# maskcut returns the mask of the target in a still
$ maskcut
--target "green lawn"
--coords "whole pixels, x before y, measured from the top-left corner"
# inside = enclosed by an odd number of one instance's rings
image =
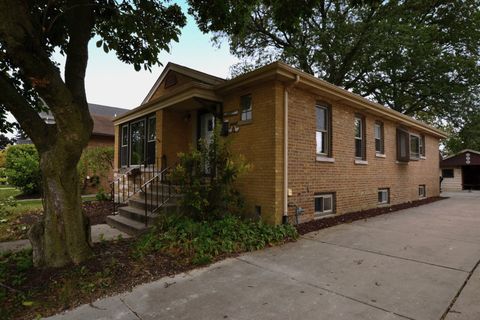
[[[0,186],[0,201],[4,200],[11,196],[14,197],[21,194],[21,192],[17,189],[13,187],[7,186],[2,186],[4,185]]]

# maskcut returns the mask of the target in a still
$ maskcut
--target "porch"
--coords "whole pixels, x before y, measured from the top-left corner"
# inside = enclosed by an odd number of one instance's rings
[[[111,185],[112,197],[114,204],[114,212],[107,219],[108,224],[131,235],[139,234],[145,231],[159,214],[178,211],[178,200],[181,196],[168,180],[168,174],[170,170],[178,161],[178,153],[187,152],[193,147],[197,146],[199,139],[208,139],[213,133],[216,118],[221,118],[222,112],[222,104],[218,101],[194,96],[169,105],[165,104],[152,105],[153,108],[137,112],[116,126],[117,147],[115,151],[115,177]]]
[[[222,106],[220,102],[197,98],[192,98],[173,105],[150,112],[125,122],[119,125],[119,144],[117,150],[118,164],[116,171],[121,174],[132,168],[139,168],[143,171],[149,171],[151,167],[166,168],[178,162],[178,153],[187,152],[193,147],[197,147],[199,139],[208,139],[212,134],[216,119],[222,116]]]

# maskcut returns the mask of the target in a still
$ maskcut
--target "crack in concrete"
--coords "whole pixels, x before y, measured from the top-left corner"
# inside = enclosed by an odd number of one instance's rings
[[[440,320],[444,320],[448,314],[448,313],[453,312],[459,312],[452,310],[452,308],[463,290],[469,281],[475,271],[480,264],[480,260],[478,260],[476,264],[469,274],[468,275],[461,287],[459,289],[457,293],[454,297],[444,313],[440,319]]]
[[[127,309],[129,309],[131,313],[140,320],[143,320],[143,318],[135,311],[121,298],[118,299],[125,305]]]
[[[379,230],[393,232],[410,235],[416,235],[420,232],[411,232],[403,231],[386,227],[387,228],[382,228],[369,226],[357,223],[353,226],[374,230]],[[435,234],[428,234],[427,236],[434,238],[442,239],[447,240],[451,240],[470,244],[479,245],[480,241],[466,240],[459,239],[448,237],[442,236]],[[433,229],[427,229],[433,231],[435,230]],[[369,218],[372,219],[374,218]]]
[[[316,239],[301,237],[302,239],[320,243],[339,247],[358,251],[365,252],[398,259],[414,262],[427,265],[446,269],[463,272],[464,273],[468,273],[469,271],[464,270],[452,267],[445,266],[418,260],[414,259],[397,256],[386,253],[364,249],[357,248],[328,242]]]
[[[300,280],[290,276],[286,273],[268,268],[257,264],[250,261],[244,260],[240,257],[234,258],[242,262],[253,266],[273,273],[277,273],[288,276],[288,278],[296,282],[333,294],[344,298],[349,300],[354,301],[367,306],[395,315],[402,318],[410,320],[415,320],[415,319],[398,313],[369,303],[343,294],[324,287]]]

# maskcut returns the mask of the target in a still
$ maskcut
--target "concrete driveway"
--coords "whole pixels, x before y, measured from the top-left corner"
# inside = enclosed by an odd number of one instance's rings
[[[480,271],[476,270],[480,257],[480,193],[447,194],[452,198],[431,204],[349,224],[342,225],[306,235],[297,242],[225,260],[209,267],[139,286],[131,292],[104,299],[58,316],[53,319],[326,319],[330,320],[375,319],[448,319],[480,320]]]

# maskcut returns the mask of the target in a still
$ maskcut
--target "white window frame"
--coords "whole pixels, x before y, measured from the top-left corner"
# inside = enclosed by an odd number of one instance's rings
[[[384,148],[384,141],[383,124],[382,122],[376,121],[374,125],[374,133],[375,147],[375,151],[377,155],[382,155],[385,153]],[[377,140],[381,141],[380,142],[380,149],[382,150],[377,150]],[[377,137],[377,128],[378,128],[380,136],[381,137]]]
[[[319,130],[319,129],[316,125],[316,134],[315,132],[316,136],[318,131],[319,132],[323,135],[323,138],[325,142],[325,148],[324,152],[317,152],[318,148],[318,144],[316,140],[316,154],[319,155],[324,156],[328,156],[330,147],[329,130],[329,108],[325,106],[317,104],[315,110],[320,109],[324,110],[325,114],[325,129],[323,130]],[[315,120],[318,120],[316,119],[317,115],[315,111],[315,113]]]
[[[252,95],[250,94],[245,94],[240,97],[240,120],[243,122],[247,122],[252,121],[253,117],[253,102]],[[250,105],[248,109],[244,109],[243,101],[244,97],[249,97],[250,101]]]
[[[390,192],[389,188],[379,188],[377,194],[377,200],[378,200],[378,196],[380,193],[385,194],[386,194],[386,199],[378,202],[379,205],[383,205],[391,203],[390,202]],[[382,198],[383,200],[383,197]]]
[[[314,214],[317,216],[321,216],[329,214],[332,214],[334,211],[334,194],[332,193],[326,193],[324,194],[319,194],[314,196]],[[317,198],[322,198],[324,199],[322,203],[324,207],[325,201],[325,199],[330,199],[331,208],[328,210],[324,210],[326,209],[322,208],[322,211],[316,211],[315,204]]]
[[[423,199],[427,197],[427,191],[426,186],[424,183],[423,185],[419,185],[418,188],[418,194],[420,199]],[[421,194],[421,190],[423,189],[423,194]]]
[[[420,159],[421,155],[421,138],[419,135],[410,133],[409,141],[410,145],[409,144],[410,154],[410,159],[416,160]],[[418,154],[417,152],[413,152],[412,147],[412,138],[414,138],[418,139]]]
[[[365,142],[363,138],[364,134],[364,122],[363,117],[359,116],[355,116],[354,125],[354,129],[356,132],[356,125],[358,120],[360,124],[360,137],[357,136],[355,131],[355,144],[354,146],[355,158],[359,160],[365,160],[364,147],[364,145],[363,145]],[[361,146],[360,150],[361,154],[360,156],[357,156],[356,151],[356,140],[358,140],[361,142],[360,146]]]

